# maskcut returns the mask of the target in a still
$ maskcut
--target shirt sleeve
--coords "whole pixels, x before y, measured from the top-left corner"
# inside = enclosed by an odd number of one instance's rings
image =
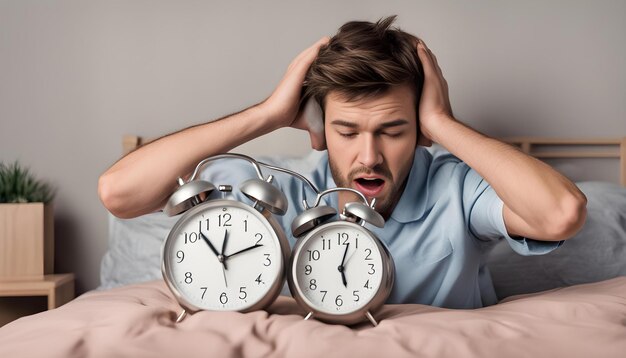
[[[464,185],[464,193],[465,207],[469,208],[468,221],[468,225],[470,233],[479,240],[486,241],[495,241],[504,238],[516,253],[526,256],[547,254],[562,245],[564,241],[544,241],[521,237],[512,238],[508,233],[504,222],[503,213],[503,202],[498,196],[495,191],[477,172],[470,168],[465,178]]]

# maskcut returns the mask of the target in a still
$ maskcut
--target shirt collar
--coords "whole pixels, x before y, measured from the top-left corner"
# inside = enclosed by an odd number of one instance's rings
[[[422,218],[426,210],[427,196],[427,183],[428,173],[432,157],[430,153],[423,147],[417,147],[415,153],[411,170],[409,175],[402,195],[392,213],[391,218],[401,223],[406,223],[416,221]]]

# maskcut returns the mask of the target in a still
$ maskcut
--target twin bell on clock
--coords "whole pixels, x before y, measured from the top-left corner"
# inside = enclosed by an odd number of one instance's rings
[[[295,301],[308,312],[306,319],[313,317],[330,323],[353,324],[369,319],[372,324],[378,325],[372,314],[382,305],[390,294],[394,278],[394,265],[388,250],[372,232],[365,228],[366,222],[379,227],[384,227],[384,220],[374,209],[375,198],[370,205],[363,194],[351,188],[331,188],[321,192],[305,177],[293,171],[259,162],[245,155],[230,153],[210,157],[200,161],[187,182],[179,178],[179,187],[171,196],[163,209],[168,216],[182,215],[171,230],[163,245],[162,254],[162,273],[165,281],[183,309],[177,320],[181,321],[187,314],[202,310],[247,312],[262,309],[270,305],[280,293],[286,278]],[[292,235],[298,239],[292,253],[285,234],[274,216],[286,214],[288,203],[286,197],[272,182],[273,176],[264,177],[260,166],[291,175],[306,183],[317,195],[313,206],[303,200],[303,211],[291,223]],[[195,178],[206,163],[221,159],[245,160],[254,167],[257,176],[246,180],[239,185],[239,189],[248,200],[240,201],[225,193],[232,191],[231,185],[215,185],[207,181]],[[349,191],[357,195],[362,202],[348,202],[336,221],[337,209],[321,204],[321,197],[338,191]],[[224,194],[216,200],[211,195],[216,189]]]

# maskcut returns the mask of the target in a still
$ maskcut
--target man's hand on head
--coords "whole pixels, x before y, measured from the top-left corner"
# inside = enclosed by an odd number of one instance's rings
[[[276,128],[291,127],[308,131],[311,137],[311,144],[314,149],[321,150],[326,148],[323,132],[323,126],[321,133],[319,130],[319,124],[314,121],[307,120],[304,109],[300,107],[302,87],[307,72],[310,66],[317,56],[321,47],[328,43],[330,38],[325,36],[299,54],[290,64],[285,74],[277,87],[271,95],[260,105],[266,112],[268,119],[273,122]]]
[[[422,64],[424,72],[424,82],[419,106],[420,136],[417,144],[428,146],[434,142],[437,135],[437,124],[447,120],[454,120],[449,99],[448,85],[437,62],[437,58],[421,39],[416,44],[418,56]]]

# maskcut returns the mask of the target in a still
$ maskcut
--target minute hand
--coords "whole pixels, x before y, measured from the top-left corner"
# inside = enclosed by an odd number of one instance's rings
[[[264,246],[261,244],[256,244],[252,246],[251,246],[236,252],[232,254],[224,256],[227,258],[230,258],[234,256],[242,253],[256,248],[259,247]]]
[[[347,286],[347,282],[345,274],[345,265],[346,255],[348,251],[349,245],[349,243],[348,243],[345,248],[343,256],[342,261],[338,269],[341,275],[342,281],[342,282],[346,288]]]

